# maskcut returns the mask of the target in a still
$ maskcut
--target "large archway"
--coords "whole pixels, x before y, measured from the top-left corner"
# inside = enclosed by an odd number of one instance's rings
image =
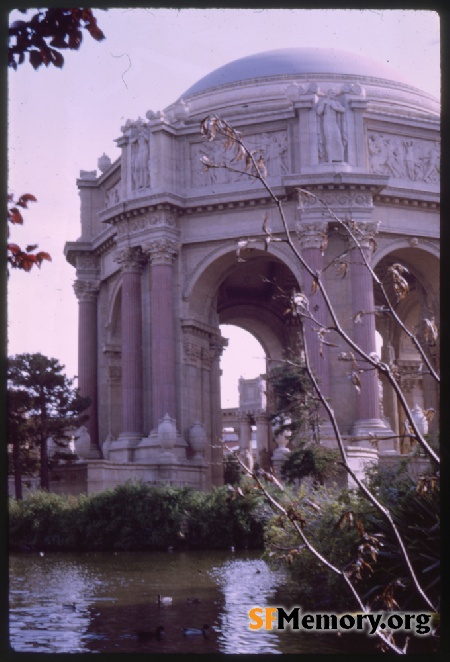
[[[248,332],[258,341],[266,360],[263,372],[269,373],[272,365],[279,363],[288,350],[297,346],[301,329],[300,322],[286,313],[292,291],[300,288],[299,282],[292,270],[278,255],[255,248],[237,259],[235,251],[220,256],[206,267],[193,287],[189,299],[190,315],[196,314],[198,326],[213,323],[216,333],[220,335],[220,325],[232,325]],[[240,441],[242,454],[251,453],[251,428],[257,437],[257,460],[265,464],[273,448],[269,420],[271,408],[267,406],[266,387],[257,374],[251,379],[240,382],[241,395],[238,407],[222,411],[222,402],[214,396],[220,389],[220,370],[216,377],[212,373],[210,378],[219,380],[211,385],[211,396],[209,400],[210,418],[215,421],[221,420],[220,431],[217,426],[213,438],[220,438],[224,427],[236,428]],[[211,453],[212,465],[219,461],[219,453]],[[191,388],[195,388],[192,380],[200,378],[191,368]],[[246,357],[243,353],[240,361],[245,362]],[[190,418],[193,412],[186,412]]]
[[[408,332],[416,336],[434,370],[439,371],[439,335],[435,336],[430,330],[429,323],[437,325],[440,317],[439,302],[439,260],[435,255],[410,244],[390,251],[378,259],[375,268],[375,272],[380,280],[392,306],[397,316]],[[437,432],[439,416],[438,384],[432,377],[416,346],[406,331],[395,321],[391,313],[383,312],[376,319],[377,328],[382,338],[382,359],[390,364],[395,370],[409,408],[430,412],[429,433],[433,435]],[[405,430],[405,414],[390,386],[383,381],[383,413],[388,418],[392,428],[401,436]],[[397,294],[394,289],[391,269],[395,264],[407,268],[402,274],[407,284],[404,296]],[[380,288],[375,286],[375,303],[381,311],[386,304]],[[400,440],[399,451],[404,452],[410,451],[410,445],[406,437]]]

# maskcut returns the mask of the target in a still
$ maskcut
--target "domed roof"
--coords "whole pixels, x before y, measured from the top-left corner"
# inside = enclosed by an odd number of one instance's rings
[[[199,80],[181,96],[185,98],[219,86],[232,84],[252,79],[283,76],[320,74],[343,75],[350,75],[391,80],[411,85],[402,75],[390,66],[362,55],[330,48],[288,48],[263,52],[238,59],[216,69]]]

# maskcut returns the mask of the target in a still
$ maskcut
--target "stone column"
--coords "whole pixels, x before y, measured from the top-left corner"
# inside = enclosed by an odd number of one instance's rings
[[[251,426],[249,416],[246,412],[239,412],[239,445],[240,447],[239,454],[245,465],[252,469],[253,467],[252,446],[252,442],[251,438],[252,434]]]
[[[175,358],[174,290],[173,265],[177,252],[175,242],[165,237],[152,242],[146,247],[150,258],[151,270],[150,314],[151,318],[151,359],[152,403],[152,427],[156,427],[161,419],[168,413],[172,420],[176,418]]]
[[[353,324],[353,339],[366,354],[376,353],[375,322],[374,312],[375,308],[372,277],[364,262],[360,249],[354,246],[351,250],[351,275],[352,311],[354,320],[359,312],[370,313],[361,315],[358,321]],[[388,430],[381,418],[379,392],[378,372],[368,363],[357,357],[358,365],[363,371],[359,376],[361,384],[360,392],[357,396],[357,419],[353,426],[352,433],[355,437],[367,437],[371,433],[387,434]],[[372,255],[374,236],[377,230],[377,224],[370,222],[358,223],[356,234],[361,248],[368,263],[370,264]],[[371,445],[369,438],[367,441],[361,440],[358,444],[369,449]]]
[[[318,323],[306,318],[302,318],[303,327],[310,364],[323,394],[326,398],[330,398],[330,371],[328,346],[321,342],[317,330],[322,326],[327,326],[328,313],[323,297],[318,289],[314,294],[312,276],[304,269],[303,286],[303,291],[309,302],[309,310]],[[300,222],[297,226],[297,235],[300,241],[301,252],[307,264],[316,272],[321,272],[324,265],[323,253],[327,237],[328,222],[316,221],[307,223]],[[320,412],[320,437],[325,442],[334,440],[335,436],[330,422],[326,412],[321,405]]]
[[[220,381],[221,377],[220,359],[224,349],[228,342],[227,340],[218,335],[211,339],[209,349],[211,365],[210,370],[210,394],[211,428],[211,481],[213,486],[219,486],[223,485],[223,453],[222,430],[221,389],[221,385]]]
[[[122,356],[122,431],[120,437],[135,443],[142,438],[143,430],[143,382],[142,359],[142,310],[141,287],[141,274],[147,258],[140,247],[128,247],[120,252],[117,259],[122,269],[121,328]]]
[[[304,269],[303,286],[303,292],[309,301],[309,310],[312,316],[317,320],[318,324],[306,317],[302,318],[308,353],[312,368],[325,396],[329,398],[330,390],[328,346],[320,343],[317,331],[321,325],[326,325],[328,316],[324,301],[320,291],[313,292],[313,277]],[[323,245],[326,240],[327,222],[315,222],[313,223],[298,223],[297,228],[297,235],[300,241],[301,252],[306,262],[314,272],[320,272],[323,268]]]
[[[270,466],[269,439],[269,421],[267,412],[263,411],[255,412],[256,436],[258,455],[258,459],[260,467],[265,470],[268,470]]]
[[[398,403],[396,395],[392,387],[384,376],[380,376],[383,389],[383,413],[389,422],[392,429],[398,434],[400,430],[398,411]],[[387,314],[381,317],[378,321],[378,329],[381,334],[383,341],[381,352],[381,360],[388,365],[394,364],[395,358],[395,350],[392,343],[392,327],[393,321]],[[395,447],[399,447],[398,441]]]
[[[87,458],[95,459],[101,457],[98,434],[97,366],[97,300],[99,289],[98,281],[78,280],[74,282],[74,289],[79,305],[78,336],[78,385],[80,393],[83,397],[90,397],[91,403],[86,412],[89,416],[86,426],[91,440],[89,452]]]

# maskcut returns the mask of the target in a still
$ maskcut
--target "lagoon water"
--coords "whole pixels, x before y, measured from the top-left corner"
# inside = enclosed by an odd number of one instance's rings
[[[188,551],[142,553],[57,553],[10,555],[10,646],[18,652],[67,653],[111,652],[124,653],[222,653],[226,654],[376,652],[374,642],[361,635],[348,637],[344,641],[335,634],[322,635],[308,632],[250,630],[248,612],[254,606],[283,606],[284,573],[270,569],[257,552]],[[209,636],[186,637],[181,628],[200,628],[207,623],[211,628]],[[159,626],[164,626],[164,637],[147,639],[138,633],[153,631]],[[173,597],[170,605],[158,605],[157,594]],[[302,611],[309,611],[305,603]]]

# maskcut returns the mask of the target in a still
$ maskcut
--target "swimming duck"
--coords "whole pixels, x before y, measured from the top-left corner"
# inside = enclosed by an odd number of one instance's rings
[[[164,597],[159,594],[158,595],[158,604],[161,605],[168,605],[172,604],[172,597],[167,596],[165,597]]]
[[[136,631],[136,635],[139,640],[145,641],[153,639],[161,639],[164,633],[164,626],[158,626],[155,631]]]
[[[76,604],[74,603],[69,603],[71,604],[66,603],[62,605],[64,609],[76,610]]]
[[[203,629],[193,628],[183,628],[183,634],[186,636],[192,636],[205,635],[207,634],[210,627],[208,624],[204,624],[202,628]]]

